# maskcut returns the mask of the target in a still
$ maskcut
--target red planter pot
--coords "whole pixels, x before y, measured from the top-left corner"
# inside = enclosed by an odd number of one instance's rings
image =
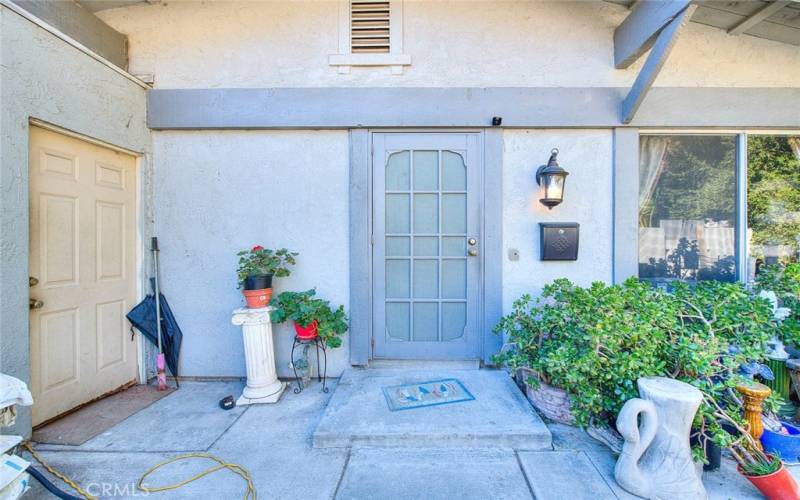
[[[308,325],[304,327],[300,325],[296,322],[294,322],[294,327],[298,338],[304,340],[311,340],[315,339],[318,335],[318,322],[315,320]]]
[[[763,476],[749,476],[742,473],[741,467],[739,467],[739,473],[745,477],[769,500],[796,500],[800,499],[800,488],[783,464],[779,470],[771,474]]]
[[[267,307],[271,299],[272,293],[272,288],[265,288],[267,289],[251,290],[243,290],[242,292],[245,298],[246,302],[248,308],[263,308]]]

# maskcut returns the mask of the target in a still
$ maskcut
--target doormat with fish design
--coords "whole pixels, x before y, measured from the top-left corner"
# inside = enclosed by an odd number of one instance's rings
[[[395,411],[448,404],[475,400],[474,397],[458,379],[443,379],[432,381],[388,387],[383,388],[384,393],[389,409]]]

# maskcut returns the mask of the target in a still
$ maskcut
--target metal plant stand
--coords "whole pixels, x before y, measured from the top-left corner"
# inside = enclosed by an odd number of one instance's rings
[[[296,348],[300,346],[314,344],[316,351],[318,381],[322,383],[322,392],[328,394],[329,390],[326,385],[327,373],[327,352],[325,342],[319,336],[312,339],[305,339],[295,336],[292,347],[291,356],[292,366],[297,383],[297,387],[292,391],[297,395],[305,389],[302,379],[298,376],[294,357]],[[323,369],[320,371],[320,350],[322,351],[323,357]]]

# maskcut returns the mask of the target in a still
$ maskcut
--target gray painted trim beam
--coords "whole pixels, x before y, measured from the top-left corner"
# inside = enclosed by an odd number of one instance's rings
[[[635,62],[643,54],[652,47],[660,31],[689,6],[692,0],[653,0],[638,2],[627,18],[614,30],[614,50],[615,68],[620,69],[625,69]]]
[[[776,0],[765,6],[730,29],[728,30],[728,34],[737,36],[742,34],[749,29],[758,24],[790,3],[790,0]]]
[[[639,131],[635,128],[615,128],[613,136],[613,283],[620,283],[631,277],[638,276],[638,231],[639,155]]]
[[[736,269],[737,279],[741,282],[746,284],[748,280],[748,265],[747,261],[748,245],[747,231],[748,227],[747,212],[748,167],[747,146],[748,139],[746,133],[739,133],[737,137],[736,162],[736,187],[737,191],[736,204],[736,231],[735,235],[736,247]]]
[[[640,71],[630,91],[622,104],[621,111],[622,116],[621,120],[625,125],[630,123],[666,61],[683,27],[687,24],[697,6],[689,5],[681,12],[660,32],[644,65]]]
[[[492,115],[503,117],[503,127],[530,128],[543,127],[608,128],[621,126],[620,104],[629,89],[623,88],[282,88],[260,89],[156,89],[148,92],[148,127],[159,130],[228,129],[342,129],[374,127],[489,127]],[[739,127],[800,128],[800,113],[787,103],[800,102],[800,88],[736,88],[653,87],[630,124],[640,127]]]
[[[368,365],[371,355],[370,341],[372,336],[371,273],[371,201],[370,196],[371,146],[370,133],[367,129],[350,130],[349,215],[350,250],[349,254],[350,294],[349,306],[350,326],[350,364],[361,366]]]
[[[502,116],[504,125],[525,122],[530,114],[545,118],[551,123],[566,125],[580,121],[587,123],[604,123],[614,114],[622,93],[616,89],[550,88],[336,88],[213,89],[155,89],[149,93],[148,124],[153,129],[237,128],[283,128],[421,127],[491,127],[492,116]]]
[[[142,3],[149,3],[151,4],[160,3],[160,0],[75,0],[84,8],[92,13],[110,9],[125,7]]]
[[[492,128],[484,131],[483,213],[483,294],[483,362],[487,365],[493,365],[492,356],[501,351],[503,340],[502,335],[493,334],[493,330],[502,316],[503,311],[502,296],[503,285],[502,278],[503,253],[502,230],[502,180],[504,144],[502,129]]]
[[[31,0],[13,0],[14,4],[57,29],[120,68],[126,69],[128,61],[127,50],[127,37],[112,28],[89,11],[73,1]]]

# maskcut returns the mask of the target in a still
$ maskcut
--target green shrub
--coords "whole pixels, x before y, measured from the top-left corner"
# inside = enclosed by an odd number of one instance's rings
[[[789,309],[789,315],[780,326],[780,332],[781,340],[785,343],[800,347],[800,263],[791,263],[784,265],[780,264],[764,267],[759,274],[755,284],[756,290],[771,291],[775,293],[781,306]]]
[[[636,381],[639,377],[660,375],[682,380],[699,388],[706,396],[695,423],[696,428],[704,436],[724,446],[733,438],[719,427],[719,410],[736,406],[738,402],[732,388],[745,378],[738,372],[741,364],[763,360],[765,343],[777,332],[769,302],[756,296],[739,283],[701,282],[696,285],[676,284],[672,292],[661,291],[634,278],[613,287],[599,282],[583,289],[562,278],[546,286],[536,301],[527,294],[513,304],[512,312],[501,320],[494,331],[505,333],[511,348],[496,357],[496,361],[511,368],[528,367],[538,374],[541,380],[566,390],[570,396],[578,425],[612,423],[626,400],[638,396]],[[731,413],[738,423],[742,422],[736,411]]]
[[[514,303],[512,313],[501,320],[494,331],[505,332],[514,347],[497,357],[496,361],[514,368],[529,367],[539,375],[544,382],[563,388],[570,394],[577,422],[583,426],[591,420],[606,420],[617,414],[623,403],[637,394],[636,381],[639,377],[663,373],[666,368],[659,352],[667,342],[666,331],[677,326],[675,301],[658,299],[665,294],[641,282],[632,280],[618,286],[610,286],[597,282],[586,288],[576,286],[566,279],[561,279],[545,286],[541,298],[534,300],[527,294]]]

